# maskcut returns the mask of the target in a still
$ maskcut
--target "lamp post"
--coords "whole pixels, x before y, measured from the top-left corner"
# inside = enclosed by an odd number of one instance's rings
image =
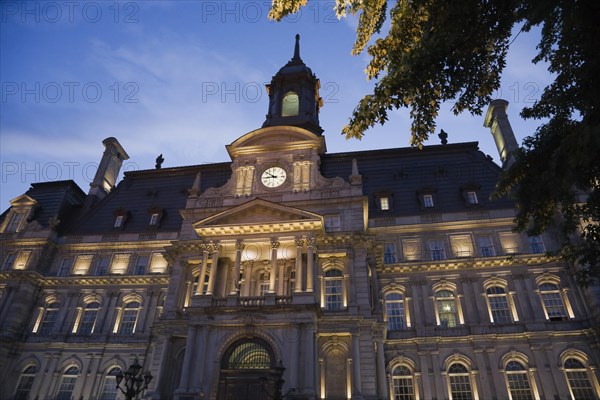
[[[126,400],[133,400],[148,387],[148,385],[153,377],[148,370],[142,377],[142,368],[136,356],[136,358],[134,362],[124,374],[121,370],[116,376],[117,388],[125,395]],[[124,388],[120,385],[124,378],[125,379]]]

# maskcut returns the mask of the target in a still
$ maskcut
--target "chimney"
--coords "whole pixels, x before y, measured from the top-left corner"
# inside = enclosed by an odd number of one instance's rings
[[[90,206],[97,201],[103,199],[112,189],[115,186],[123,161],[129,159],[128,155],[116,138],[110,137],[103,140],[105,150],[95,175],[94,179],[90,185],[90,189],[88,193],[88,201]]]
[[[503,168],[507,168],[514,162],[514,158],[512,154],[519,147],[507,116],[506,112],[509,102],[502,99],[496,99],[491,102],[486,114],[483,126],[489,128],[494,138],[502,164]]]

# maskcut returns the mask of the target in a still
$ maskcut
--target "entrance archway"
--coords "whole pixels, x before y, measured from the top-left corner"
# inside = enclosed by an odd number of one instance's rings
[[[217,400],[273,400],[281,398],[281,386],[283,382],[282,377],[283,368],[277,367],[274,353],[272,348],[265,340],[258,338],[243,338],[230,345],[222,357]]]

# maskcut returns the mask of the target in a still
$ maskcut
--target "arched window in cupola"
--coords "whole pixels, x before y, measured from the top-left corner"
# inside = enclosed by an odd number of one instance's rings
[[[295,116],[299,115],[299,98],[297,92],[289,91],[284,95],[282,103],[282,117]]]

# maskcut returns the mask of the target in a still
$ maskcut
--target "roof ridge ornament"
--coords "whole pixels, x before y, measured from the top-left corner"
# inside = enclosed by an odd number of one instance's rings
[[[300,36],[301,35],[297,34],[295,36],[295,41],[294,54],[292,60],[301,60],[300,55],[300,46],[299,44]]]

